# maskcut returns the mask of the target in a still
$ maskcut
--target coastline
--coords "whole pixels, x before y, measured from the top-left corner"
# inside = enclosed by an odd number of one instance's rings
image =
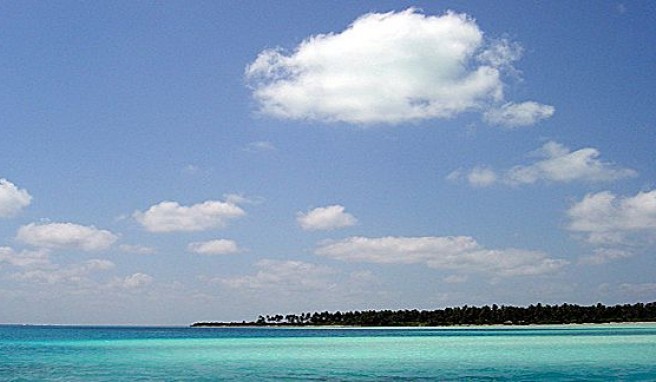
[[[587,306],[565,303],[553,305],[539,303],[525,307],[497,305],[451,307],[431,310],[406,309],[400,310],[379,310],[320,312],[293,314],[259,315],[255,321],[227,322],[214,322],[206,321],[193,323],[191,327],[229,327],[252,326],[297,327],[337,326],[368,327],[443,327],[481,325],[487,326],[498,325],[502,327],[511,326],[577,324],[592,324],[646,322],[656,322],[656,302],[640,303],[606,306],[600,303]]]
[[[617,327],[649,327],[656,326],[656,322],[650,321],[643,321],[639,322],[616,322],[594,323],[573,323],[551,324],[491,324],[471,325],[467,324],[457,325],[433,326],[421,325],[423,326],[382,326],[332,325],[305,325],[283,324],[279,325],[235,324],[226,324],[206,325],[194,323],[188,328],[197,329],[217,328],[268,329],[300,329],[323,330],[341,330],[345,329],[360,330],[459,330],[468,329],[475,330],[479,329],[484,330],[544,329],[582,328]]]

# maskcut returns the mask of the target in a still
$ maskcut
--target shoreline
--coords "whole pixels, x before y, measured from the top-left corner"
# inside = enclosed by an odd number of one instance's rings
[[[319,329],[323,330],[340,329],[375,330],[444,330],[455,329],[459,330],[466,329],[520,329],[524,328],[529,329],[569,328],[586,327],[595,327],[606,326],[610,327],[631,326],[656,326],[656,321],[646,321],[634,322],[628,321],[625,322],[585,323],[540,324],[472,324],[432,326],[425,325],[419,326],[406,325],[394,326],[374,326],[370,325],[366,326],[350,325],[305,325],[283,324],[278,325],[238,324],[211,324],[207,325],[195,323],[188,327],[194,329],[221,328],[228,329],[226,328],[279,329]]]
[[[476,325],[472,324],[433,326],[413,326],[409,325],[389,326],[326,325],[294,325],[290,324],[274,325],[241,324],[191,325],[152,325],[142,324],[138,325],[120,324],[78,324],[14,323],[0,323],[0,327],[35,328],[59,328],[63,329],[70,328],[97,329],[220,329],[263,329],[324,330],[468,330],[480,330],[547,329],[565,329],[610,327],[656,327],[656,321],[646,321],[634,322],[628,321],[626,322],[585,323],[541,324],[515,324],[511,325],[495,324],[486,324]]]

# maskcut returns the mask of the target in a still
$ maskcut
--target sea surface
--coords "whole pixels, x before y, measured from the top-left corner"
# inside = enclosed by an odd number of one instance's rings
[[[395,328],[371,329],[337,328],[169,328],[133,327],[0,326],[0,381],[329,381],[656,381],[656,324],[622,324],[618,325],[577,325],[536,327]]]

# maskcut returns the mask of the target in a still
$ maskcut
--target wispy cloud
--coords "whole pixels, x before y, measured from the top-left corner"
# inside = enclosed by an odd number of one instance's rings
[[[550,118],[555,113],[555,107],[541,104],[531,101],[516,104],[511,102],[505,104],[498,108],[494,108],[489,110],[484,113],[484,119],[489,123],[495,125],[499,125],[510,128],[514,128],[533,125],[541,120]]]
[[[203,255],[218,255],[233,254],[239,252],[240,250],[236,242],[232,240],[224,239],[216,239],[212,240],[200,242],[193,242],[187,245],[187,251]]]
[[[517,249],[486,249],[469,236],[449,236],[441,237],[429,236],[427,237],[381,237],[377,238],[359,237],[352,237],[337,241],[329,241],[319,246],[314,252],[318,255],[344,261],[386,264],[424,264],[431,268],[451,270],[457,270],[463,272],[483,272],[498,276],[514,276],[542,274],[557,271],[569,263],[565,260],[550,258],[542,252]]]
[[[478,166],[469,171],[457,170],[448,175],[447,179],[453,181],[464,179],[472,186],[481,187],[489,186],[499,182],[509,185],[522,185],[543,182],[565,183],[578,181],[583,182],[608,182],[636,176],[637,172],[631,169],[619,167],[609,162],[605,162],[599,159],[600,153],[598,149],[590,147],[572,151],[567,147],[551,140],[531,154],[542,159],[527,165],[518,165],[499,173],[487,166]]]
[[[625,294],[633,296],[644,296],[646,295],[652,297],[656,291],[656,283],[624,283],[619,286],[620,291]]]
[[[219,280],[223,285],[231,288],[251,290],[268,290],[301,291],[324,290],[335,285],[332,276],[337,272],[331,268],[301,261],[287,260],[271,260],[265,259],[257,262],[255,267],[259,270],[253,275],[226,278]]]
[[[497,182],[498,176],[496,172],[492,169],[488,167],[478,166],[467,172],[459,169],[452,172],[447,176],[447,180],[456,182],[464,178],[472,187],[486,187],[492,185]]]
[[[270,152],[275,151],[277,150],[276,146],[272,143],[268,141],[254,141],[246,145],[245,150],[245,151],[253,153],[266,152]]]
[[[155,248],[147,246],[139,245],[122,244],[118,247],[122,252],[135,254],[144,255],[153,254],[157,252]]]
[[[107,284],[110,288],[114,287],[119,288],[130,290],[139,289],[149,285],[153,282],[154,278],[147,274],[138,272],[122,278],[120,277],[116,277],[111,281]]]
[[[24,268],[29,268],[47,266],[50,264],[49,255],[49,251],[45,249],[41,249],[34,251],[22,250],[24,251],[17,252],[13,249],[9,247],[0,247],[0,269],[3,264],[7,264],[15,267]]]
[[[629,251],[616,249],[606,248],[596,248],[592,254],[585,256],[581,257],[579,261],[580,264],[589,265],[600,265],[615,261],[632,257],[634,254]]]
[[[57,284],[63,283],[68,284],[84,284],[93,283],[89,277],[93,272],[110,270],[115,267],[114,263],[108,260],[100,259],[92,259],[84,262],[65,266],[53,265],[51,267],[45,268],[22,270],[11,275],[12,279],[21,281],[25,281],[38,283]]]

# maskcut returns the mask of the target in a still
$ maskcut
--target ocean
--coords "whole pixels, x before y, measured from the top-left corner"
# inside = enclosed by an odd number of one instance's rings
[[[614,325],[582,325],[523,327],[393,328],[193,328],[33,326],[0,325],[0,381],[423,381],[656,381],[656,324],[618,324]]]

